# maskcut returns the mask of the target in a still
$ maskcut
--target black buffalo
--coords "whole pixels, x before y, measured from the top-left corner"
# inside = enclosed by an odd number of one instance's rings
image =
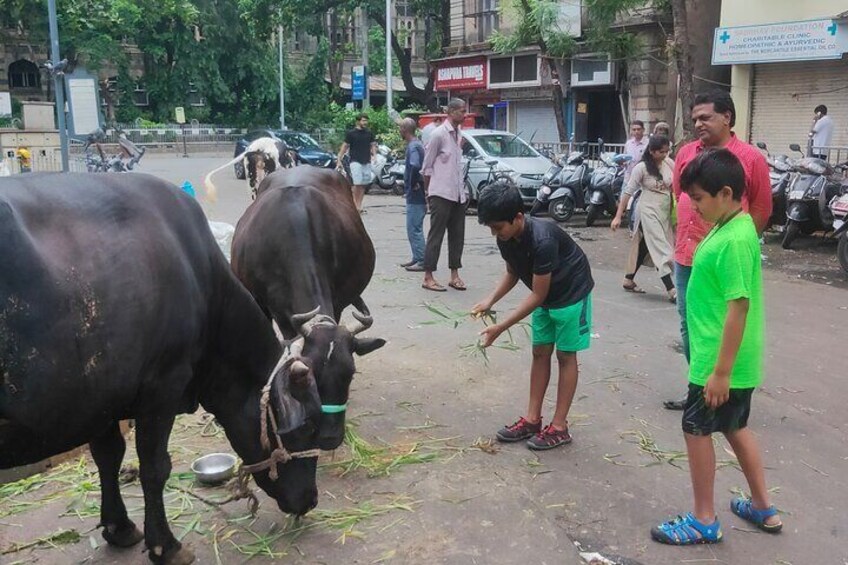
[[[189,563],[194,556],[173,537],[166,520],[162,491],[172,469],[166,445],[176,415],[203,407],[216,416],[236,452],[247,465],[270,461],[274,468],[253,473],[256,483],[277,502],[281,510],[300,515],[312,509],[317,501],[315,452],[284,464],[275,460],[260,436],[263,418],[273,430],[273,418],[260,417],[260,394],[273,371],[270,403],[282,444],[291,453],[316,447],[320,402],[314,379],[302,361],[279,363],[283,349],[268,319],[233,274],[215,242],[198,203],[175,187],[147,175],[99,175],[53,174],[0,179],[0,455],[0,469],[30,463],[89,442],[101,479],[103,536],[109,543],[124,547],[138,542],[143,537],[128,516],[119,491],[118,474],[125,448],[118,421],[136,419],[136,439],[145,504],[144,538],[154,563]]]
[[[375,250],[353,201],[349,183],[337,172],[307,166],[300,166],[269,175],[259,187],[257,197],[238,222],[232,244],[232,265],[236,274],[289,340],[301,333],[305,339],[303,353],[315,373],[322,406],[319,447],[333,450],[343,442],[345,411],[355,367],[353,355],[364,355],[385,345],[385,339],[356,337],[358,333],[369,327],[373,321],[361,295],[369,283],[375,264]],[[338,325],[343,310],[351,305],[359,311],[353,314],[359,323],[353,329]]]

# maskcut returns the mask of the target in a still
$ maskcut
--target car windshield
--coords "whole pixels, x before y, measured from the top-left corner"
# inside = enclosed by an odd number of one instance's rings
[[[501,134],[492,134],[478,135],[474,136],[475,141],[480,145],[484,152],[493,157],[537,157],[540,155],[536,151],[525,142],[515,135],[507,133]]]
[[[282,132],[277,135],[287,144],[295,149],[300,149],[306,147],[319,147],[318,143],[308,135],[303,133]]]

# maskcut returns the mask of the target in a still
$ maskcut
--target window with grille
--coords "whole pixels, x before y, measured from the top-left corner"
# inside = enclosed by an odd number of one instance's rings
[[[41,87],[41,78],[39,70],[36,64],[30,61],[21,59],[10,64],[8,72],[8,82],[11,89],[19,88],[20,89],[37,89]]]

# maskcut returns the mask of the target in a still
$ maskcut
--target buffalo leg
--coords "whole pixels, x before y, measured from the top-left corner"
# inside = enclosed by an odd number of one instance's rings
[[[157,565],[185,565],[195,560],[192,552],[180,544],[173,535],[167,523],[163,499],[164,486],[171,473],[171,461],[167,449],[168,439],[175,419],[174,415],[148,415],[137,420],[137,448],[140,464],[140,474],[145,504],[144,536],[150,559]]]
[[[143,540],[143,535],[132,521],[128,518],[126,508],[122,499],[118,479],[120,466],[124,456],[126,447],[125,441],[120,431],[119,421],[114,421],[104,434],[90,441],[90,451],[99,471],[102,497],[100,524],[103,528],[103,537],[109,544],[121,547],[129,547]]]

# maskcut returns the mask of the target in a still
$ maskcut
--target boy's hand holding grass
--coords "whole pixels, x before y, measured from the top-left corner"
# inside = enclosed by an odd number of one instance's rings
[[[481,331],[479,335],[481,336],[480,343],[480,347],[486,348],[492,345],[503,332],[507,329],[500,324],[495,324],[488,326]]]

